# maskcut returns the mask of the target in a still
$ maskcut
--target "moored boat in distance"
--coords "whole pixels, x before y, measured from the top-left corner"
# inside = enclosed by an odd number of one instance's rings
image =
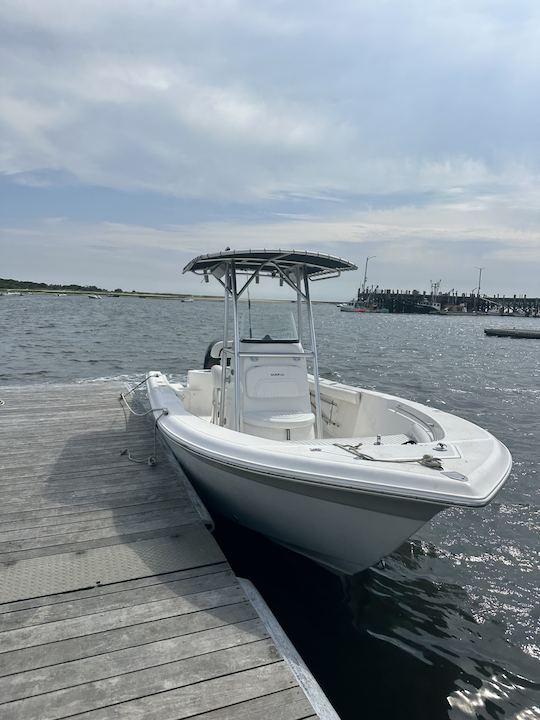
[[[183,269],[219,282],[225,291],[223,340],[210,343],[203,368],[188,370],[187,383],[173,383],[159,371],[147,372],[146,387],[157,427],[211,512],[222,514],[337,572],[354,575],[393,551],[442,509],[453,506],[480,507],[494,498],[512,469],[509,450],[487,431],[454,415],[394,396],[320,378],[310,292],[312,281],[328,279],[356,267],[342,258],[301,251],[248,250],[198,256]],[[290,304],[241,302],[251,284],[263,276],[273,278],[296,292],[295,312]]]
[[[341,312],[358,313],[389,313],[389,310],[386,308],[377,306],[376,304],[353,300],[349,303],[343,303],[338,306]]]
[[[418,314],[443,314],[440,303],[430,301],[426,300],[413,305],[413,313]]]
[[[521,329],[515,328],[511,329],[497,328],[487,328],[483,330],[487,336],[508,337],[512,338],[531,339],[540,339],[540,330]]]

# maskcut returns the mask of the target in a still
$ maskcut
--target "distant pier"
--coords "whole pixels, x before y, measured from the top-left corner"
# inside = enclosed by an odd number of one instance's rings
[[[452,292],[440,293],[435,296],[426,291],[382,289],[376,289],[363,292],[359,289],[357,302],[369,303],[370,307],[392,313],[435,313],[439,311],[445,314],[470,314],[474,313],[496,315],[516,315],[540,318],[540,297],[533,298],[523,294],[516,294],[509,296],[497,294],[489,296],[483,295]]]

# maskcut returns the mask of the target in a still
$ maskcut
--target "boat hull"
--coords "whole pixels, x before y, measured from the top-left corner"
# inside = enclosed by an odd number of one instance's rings
[[[313,483],[295,481],[278,475],[258,474],[240,467],[229,466],[201,455],[181,445],[177,440],[165,435],[165,440],[179,461],[187,475],[211,513],[223,515],[309,558],[335,572],[350,575],[366,569],[397,548],[445,506],[426,502],[376,495]]]
[[[350,437],[282,441],[231,430],[211,422],[211,418],[191,411],[193,402],[201,404],[201,377],[188,377],[188,385],[171,385],[161,372],[147,374],[147,392],[157,427],[211,513],[223,515],[339,573],[350,574],[359,573],[393,551],[441,510],[451,506],[482,507],[494,497],[510,472],[511,458],[507,449],[488,432],[458,417],[384,394],[321,380],[321,393],[328,403],[333,396],[347,406],[337,418],[342,424],[347,422],[346,410],[356,412],[356,432]],[[416,440],[402,442],[414,433]],[[371,425],[362,427],[359,423],[369,421]],[[212,373],[203,376],[212,380]],[[376,432],[371,438],[368,429]]]

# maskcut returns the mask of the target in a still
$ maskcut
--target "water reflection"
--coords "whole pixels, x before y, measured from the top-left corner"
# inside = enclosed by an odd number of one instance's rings
[[[540,663],[517,648],[510,649],[503,624],[491,618],[483,619],[468,594],[460,585],[440,580],[446,571],[447,558],[440,558],[437,548],[418,541],[406,544],[386,561],[384,569],[373,569],[350,580],[348,603],[355,628],[364,634],[397,650],[414,672],[405,672],[409,686],[402,696],[413,692],[424,698],[438,698],[427,717],[435,717],[438,706],[442,717],[458,718],[469,717],[513,717],[527,709],[534,713],[534,698],[540,702]],[[438,705],[445,697],[447,701],[446,708]]]
[[[504,624],[482,616],[464,587],[444,578],[453,572],[449,559],[434,546],[419,540],[407,543],[385,561],[384,567],[373,568],[350,579],[340,579],[306,560],[224,520],[218,521],[218,538],[238,574],[249,577],[259,588],[323,687],[343,720],[361,717],[408,718],[412,720],[447,718],[534,718],[540,699],[540,663],[506,640]]]

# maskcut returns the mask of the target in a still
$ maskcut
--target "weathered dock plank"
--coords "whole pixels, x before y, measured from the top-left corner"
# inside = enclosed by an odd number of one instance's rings
[[[185,498],[180,498],[175,501],[167,501],[145,502],[118,506],[114,508],[91,511],[71,512],[62,515],[58,514],[52,518],[47,514],[43,517],[38,514],[30,513],[26,516],[22,513],[18,513],[18,519],[5,520],[0,513],[0,526],[2,534],[14,531],[23,532],[25,528],[32,534],[25,537],[37,535],[34,528],[40,528],[39,536],[47,535],[51,529],[54,535],[55,528],[74,525],[80,522],[83,528],[85,523],[93,523],[104,522],[108,524],[123,523],[126,519],[145,515],[173,513],[185,507]]]
[[[119,674],[103,679],[49,692],[43,687],[40,694],[0,705],[4,720],[25,720],[29,717],[37,717],[41,720],[55,720],[81,712],[85,712],[134,700],[165,691],[190,685],[244,670],[282,661],[273,643],[267,639],[244,643],[239,646],[227,647],[213,651],[203,650],[203,654],[123,674]]]
[[[75,718],[94,720],[179,720],[196,715],[197,719],[203,718],[235,720],[243,719],[256,720],[306,720],[314,716],[309,714],[309,706],[304,695],[303,702],[298,695],[294,696],[288,695],[284,698],[279,697],[282,692],[287,692],[291,686],[285,667],[280,664],[260,667],[255,669],[213,679],[201,685],[194,685],[162,693],[135,703],[130,702],[90,713]],[[238,699],[253,699],[240,705]],[[249,714],[256,702],[255,710],[260,714]],[[205,711],[213,711],[208,716]],[[261,697],[261,690],[266,693]]]
[[[157,467],[130,462],[123,452],[128,447],[133,457],[143,460],[155,452],[152,423],[130,414],[119,402],[120,383],[99,382],[88,384],[12,387],[1,390],[0,426],[0,716],[6,720],[59,720],[70,716],[93,720],[115,718],[161,720],[196,716],[199,720],[232,720],[239,719],[305,720],[318,717],[297,679],[275,645],[275,631],[236,578],[192,502],[192,491],[180,472],[163,454]],[[318,715],[335,719],[333,712]]]
[[[157,575],[146,576],[129,581],[95,586],[89,589],[59,593],[48,596],[15,601],[8,603],[0,604],[0,614],[6,614],[30,608],[37,608],[42,606],[68,603],[72,603],[80,599],[86,599],[131,590],[137,590],[151,586],[163,584],[186,578],[191,578],[224,571],[230,571],[228,564],[223,562],[214,565]]]
[[[166,523],[171,526],[171,521],[175,520],[177,524],[182,524],[183,518],[192,520],[195,516],[194,510],[181,504],[159,510],[126,514],[119,519],[114,519],[110,516],[86,520],[79,516],[79,520],[65,523],[46,525],[37,535],[35,527],[31,527],[0,530],[0,546],[8,542],[29,540],[33,547],[35,542],[39,544],[50,537],[54,545],[54,536],[63,535],[67,536],[72,533],[82,534],[86,532],[99,531],[112,527],[114,529],[125,529],[138,528],[139,525],[150,528],[154,521],[159,524],[155,527],[160,527]]]
[[[177,600],[179,595],[185,596],[213,590],[235,586],[235,578],[231,571],[223,570],[219,572],[209,572],[202,574],[189,573],[187,577],[162,582],[137,588],[137,592],[133,593],[133,588],[121,589],[115,592],[98,595],[93,595],[88,592],[77,598],[72,599],[70,593],[63,602],[42,605],[30,609],[7,612],[0,615],[0,630],[17,629],[31,625],[39,625],[54,622],[60,622],[65,624],[67,620],[74,618],[84,618],[85,626],[91,623],[91,616],[96,613],[135,607],[166,600]],[[5,641],[9,642],[8,636]]]
[[[90,657],[66,662],[62,665],[47,666],[0,678],[0,698],[5,702],[22,699],[67,688],[74,685],[79,685],[165,665],[185,659],[267,638],[268,634],[259,618],[187,634],[180,644],[176,637],[147,643],[143,647],[136,645],[121,650],[107,651],[96,657]]]
[[[4,667],[12,674],[73,661],[86,657],[99,656],[105,653],[146,644],[155,641],[176,638],[177,643],[185,635],[232,623],[256,618],[256,614],[252,605],[246,602],[239,602],[182,615],[174,615],[156,620],[145,621],[128,626],[91,634],[84,637],[84,641],[79,637],[44,644],[37,647],[24,648],[7,653],[3,659]]]
[[[215,543],[207,543],[206,530],[202,525],[188,525],[167,536],[167,530],[154,531],[154,537],[128,543],[120,539],[113,539],[98,547],[89,547],[84,543],[82,549],[62,553],[57,551],[46,556],[9,560],[10,556],[0,556],[0,602],[8,602],[19,598],[46,595],[61,591],[73,590],[94,585],[133,579],[152,572],[165,573],[181,569],[220,562],[223,558]]]

